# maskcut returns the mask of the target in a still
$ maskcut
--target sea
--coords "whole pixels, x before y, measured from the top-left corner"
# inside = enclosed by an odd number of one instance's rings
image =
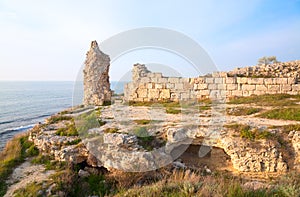
[[[0,81],[0,151],[3,149],[7,141],[11,139],[15,135],[26,131],[32,128],[35,124],[42,123],[46,120],[45,119],[56,113],[73,106],[79,105],[82,103],[83,95],[83,86],[82,82],[60,81]],[[114,92],[119,94],[123,92],[123,87],[126,82],[113,82],[111,84],[111,88]]]

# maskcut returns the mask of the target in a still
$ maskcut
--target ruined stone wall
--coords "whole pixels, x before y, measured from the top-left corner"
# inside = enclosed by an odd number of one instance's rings
[[[282,93],[293,94],[300,94],[300,84],[297,84],[297,78],[290,77],[276,78],[262,78],[240,77],[228,77],[226,73],[216,73],[209,77],[186,78],[176,77],[166,77],[159,73],[152,73],[144,65],[136,64],[133,69],[133,81],[125,85],[124,90],[124,101],[156,101],[169,100],[173,101],[184,100],[208,98],[212,97],[213,95],[217,93],[223,97],[245,96]]]
[[[109,56],[105,54],[100,50],[96,41],[92,41],[90,49],[86,55],[85,66],[83,71],[84,77],[84,102],[83,100],[84,105],[102,105],[106,102],[111,102],[111,94],[109,78],[109,74],[110,60]]]

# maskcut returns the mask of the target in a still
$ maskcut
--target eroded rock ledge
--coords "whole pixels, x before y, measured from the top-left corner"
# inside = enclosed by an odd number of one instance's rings
[[[95,110],[101,115],[95,117],[106,123],[89,129],[85,134],[81,133],[77,136],[58,136],[57,131],[65,126],[72,124],[72,120],[65,120],[50,124],[40,125],[33,129],[30,134],[30,138],[41,151],[53,155],[57,161],[69,161],[75,163],[85,163],[90,166],[95,167],[104,167],[108,169],[114,168],[126,171],[145,171],[155,169],[171,163],[180,157],[180,154],[184,153],[189,144],[197,145],[205,147],[210,147],[221,148],[229,156],[234,170],[241,172],[276,172],[281,173],[290,170],[297,169],[299,165],[299,131],[291,131],[289,135],[289,141],[286,145],[293,149],[294,153],[290,155],[283,155],[282,146],[276,141],[269,139],[262,139],[253,141],[242,138],[235,131],[230,128],[224,127],[220,130],[212,134],[211,119],[213,118],[205,115],[211,114],[211,109],[200,111],[195,110],[195,105],[191,108],[185,109],[179,114],[169,114],[165,112],[165,108],[160,106],[148,107],[135,107],[116,103],[116,104]],[[82,108],[80,113],[70,110],[59,116],[70,116],[76,119],[80,114],[89,113],[95,109],[87,108],[89,109]],[[147,137],[151,136],[151,143],[146,144],[136,132],[144,132],[140,128],[145,128],[147,132]],[[262,125],[260,120],[260,122],[251,126],[254,128],[266,126],[275,123],[266,121],[266,125]],[[150,120],[146,125],[140,125],[140,118]],[[231,124],[235,119],[228,116],[225,124]],[[180,153],[173,152],[182,145],[185,145],[184,149],[180,148]],[[242,117],[248,121],[255,120],[249,117]],[[78,139],[83,140],[77,144],[71,145]],[[295,162],[288,162],[287,158]],[[184,164],[189,167],[189,162]],[[277,121],[278,125],[283,122]],[[285,125],[289,122],[285,120]]]

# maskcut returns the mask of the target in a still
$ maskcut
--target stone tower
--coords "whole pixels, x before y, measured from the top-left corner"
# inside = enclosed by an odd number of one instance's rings
[[[102,105],[106,102],[110,102],[112,93],[111,92],[109,78],[109,72],[110,60],[109,56],[105,54],[100,50],[96,41],[92,41],[90,49],[86,55],[85,66],[83,71],[84,75],[84,105]]]

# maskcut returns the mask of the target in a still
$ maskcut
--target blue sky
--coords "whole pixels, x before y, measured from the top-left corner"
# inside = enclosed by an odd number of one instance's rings
[[[264,56],[275,55],[279,61],[284,61],[300,59],[300,0],[254,0],[250,1],[216,0],[180,0],[154,0],[150,1],[136,0],[113,0],[109,1],[99,0],[82,1],[70,0],[61,1],[57,0],[40,1],[36,0],[19,1],[13,0],[0,0],[0,80],[75,80],[79,70],[84,61],[86,52],[89,48],[91,40],[96,40],[100,43],[112,36],[121,32],[135,28],[148,27],[159,27],[171,29],[185,34],[200,44],[207,52],[220,70],[228,70],[238,67],[256,64],[258,58]],[[161,63],[166,65],[170,64],[185,76],[192,76],[196,74],[178,57],[170,57],[157,51],[137,51],[119,58],[111,66],[111,80],[118,80],[131,69],[132,65],[137,62],[147,63],[152,62]]]

